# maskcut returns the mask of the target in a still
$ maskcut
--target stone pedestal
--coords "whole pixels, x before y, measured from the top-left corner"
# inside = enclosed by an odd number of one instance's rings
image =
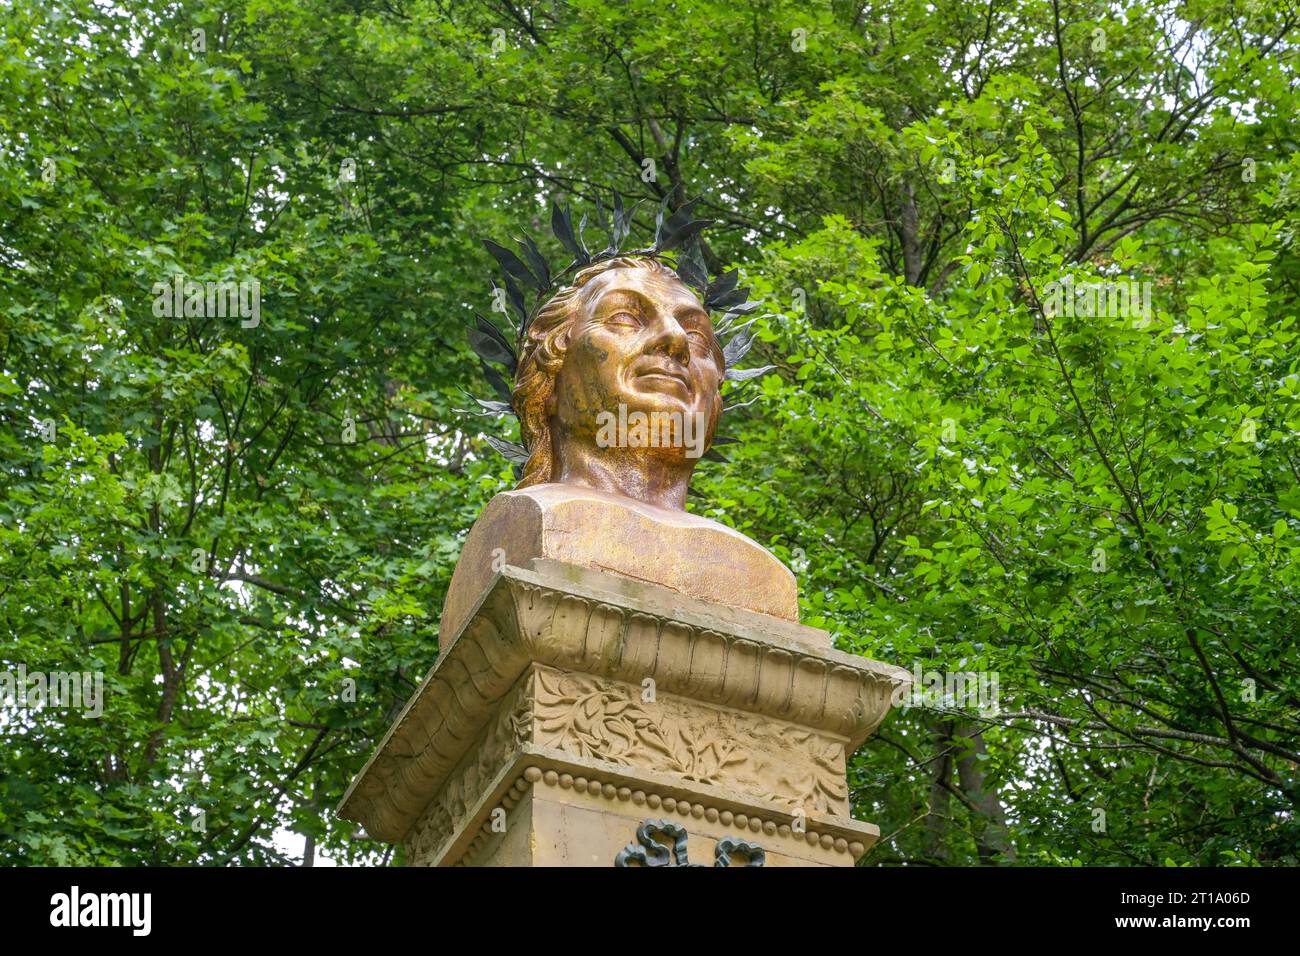
[[[886,716],[894,690],[909,681],[907,671],[833,650],[826,633],[772,616],[691,598],[671,589],[548,559],[534,559],[529,568],[507,566],[489,580],[428,676],[344,797],[339,813],[362,824],[370,838],[404,845],[406,862],[415,865],[601,866],[675,863],[793,865],[850,865],[879,837],[876,826],[850,818],[845,761]]]

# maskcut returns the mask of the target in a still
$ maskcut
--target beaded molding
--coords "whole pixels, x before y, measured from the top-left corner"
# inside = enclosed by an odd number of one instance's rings
[[[538,783],[586,793],[667,812],[752,831],[789,838],[797,836],[790,824],[752,814],[739,813],[710,806],[698,801],[691,801],[600,781],[592,777],[528,766],[503,795],[498,806],[507,812],[515,807],[530,787]],[[817,831],[809,827],[802,836],[809,845],[840,853],[850,853],[856,861],[867,851],[863,843]],[[468,866],[467,861],[483,848],[493,833],[490,810],[478,832],[454,866]]]

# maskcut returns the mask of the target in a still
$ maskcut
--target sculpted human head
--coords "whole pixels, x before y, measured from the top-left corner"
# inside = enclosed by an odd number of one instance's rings
[[[709,315],[693,292],[666,266],[650,258],[614,258],[577,272],[571,285],[552,298],[531,323],[522,350],[512,398],[529,455],[519,487],[555,481],[612,491],[662,506],[682,508],[690,472],[713,437],[722,406],[720,387],[726,367]],[[636,420],[636,412],[659,422],[678,421],[687,430],[672,442],[609,442],[608,426],[621,415]],[[692,428],[702,432],[692,441]]]

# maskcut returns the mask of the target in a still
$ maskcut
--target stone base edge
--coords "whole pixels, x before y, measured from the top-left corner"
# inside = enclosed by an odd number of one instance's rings
[[[509,812],[531,788],[540,786],[583,791],[592,796],[645,808],[646,815],[717,821],[740,832],[747,831],[787,840],[800,840],[828,854],[849,856],[838,865],[852,865],[880,838],[878,826],[851,818],[814,813],[802,814],[718,787],[685,781],[664,774],[636,771],[600,760],[579,757],[529,744],[522,747],[497,773],[461,829],[435,853],[427,866],[468,866],[494,835],[491,816],[498,807]]]

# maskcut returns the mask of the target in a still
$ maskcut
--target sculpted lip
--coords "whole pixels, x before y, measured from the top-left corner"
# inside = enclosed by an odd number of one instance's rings
[[[685,392],[689,393],[690,387],[690,381],[685,370],[679,366],[663,362],[649,362],[637,364],[633,371],[635,379],[660,379],[680,385]]]

